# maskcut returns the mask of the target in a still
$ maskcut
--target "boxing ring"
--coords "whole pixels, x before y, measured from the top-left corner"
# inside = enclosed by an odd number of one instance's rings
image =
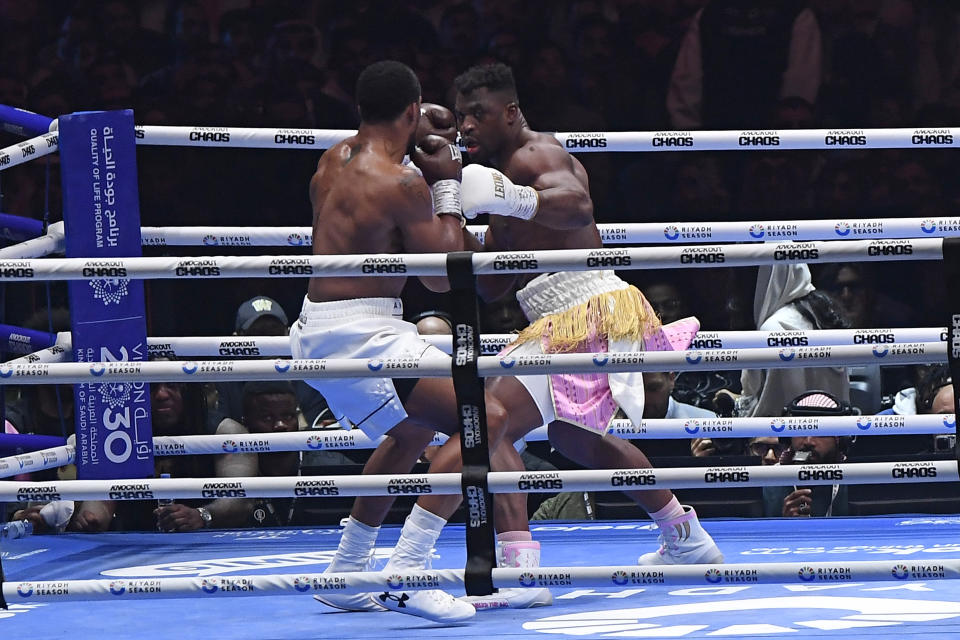
[[[553,608],[484,612],[454,633],[468,637],[738,637],[812,636],[858,638],[916,633],[960,635],[960,545],[954,543],[959,517],[901,516],[812,520],[710,520],[706,527],[726,555],[727,565],[635,566],[635,556],[656,546],[654,526],[645,522],[533,523],[530,528],[543,547],[544,566],[538,569],[493,569],[489,575],[495,587],[550,587],[556,599]],[[337,528],[204,531],[185,534],[69,534],[4,541],[1,626],[12,633],[56,632],[127,638],[132,628],[145,637],[376,637],[414,632],[430,637],[450,637],[450,630],[418,618],[380,613],[325,614],[309,594],[432,588],[463,592],[464,526],[449,525],[437,545],[433,568],[422,572],[322,574],[339,541]],[[469,255],[470,274],[598,269],[700,268],[784,263],[952,259],[956,219],[786,221],[604,226],[604,244],[657,244],[666,246]],[[564,372],[671,371],[942,362],[955,357],[953,333],[960,315],[945,327],[803,332],[703,332],[686,352],[559,354],[537,358],[477,355],[477,377]],[[381,360],[290,360],[286,339],[242,338],[272,360],[68,362],[74,345],[70,334],[27,334],[9,328],[35,351],[0,366],[3,384],[141,383],[383,376],[385,364],[394,377],[450,377],[452,357],[426,357],[394,369]],[[607,491],[634,487],[685,488],[958,481],[956,460],[820,465],[814,474],[804,466],[488,473],[490,492],[539,492],[546,486],[562,491]],[[401,487],[441,494],[461,493],[460,473],[411,476],[327,476],[210,479],[121,479],[0,483],[0,501],[53,499],[200,498],[221,490],[248,497],[389,495]],[[570,151],[616,151],[952,147],[958,130],[896,130],[556,134]],[[441,255],[98,258],[96,267],[115,270],[118,279],[361,276],[365,266],[387,259],[404,266],[406,275],[447,275],[448,257]],[[613,432],[632,438],[681,438],[722,429],[724,436],[900,434],[957,434],[954,414],[916,416],[866,416],[645,421],[639,428],[618,421]],[[63,249],[64,227],[51,224],[46,233],[0,250],[0,282],[95,279],[87,258],[44,258]],[[375,446],[359,432],[307,432],[269,436],[155,438],[156,455],[212,454],[244,450],[251,440],[269,440],[267,452]],[[277,142],[278,130],[138,126],[138,144],[325,148],[352,132],[313,131],[300,142]],[[143,228],[143,245],[311,246],[309,228]],[[149,351],[179,358],[221,356],[238,338],[148,338]],[[0,478],[75,462],[76,448],[63,446],[0,459]],[[0,170],[57,150],[57,133],[47,133],[0,152]],[[400,528],[383,527],[377,556],[385,561]],[[481,353],[496,353],[507,336],[476,336]],[[137,623],[159,615],[171,621],[164,627]],[[450,353],[460,347],[434,337]]]

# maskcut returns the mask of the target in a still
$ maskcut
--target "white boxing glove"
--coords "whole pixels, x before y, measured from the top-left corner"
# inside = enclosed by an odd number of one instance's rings
[[[462,170],[462,201],[463,213],[466,218],[472,219],[483,213],[520,218],[526,220],[533,218],[537,211],[539,203],[539,197],[536,190],[528,186],[518,186],[498,170],[473,163]]]

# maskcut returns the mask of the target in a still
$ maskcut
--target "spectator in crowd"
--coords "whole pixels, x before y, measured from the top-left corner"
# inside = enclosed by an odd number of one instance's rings
[[[759,331],[818,330],[850,327],[831,298],[813,286],[807,264],[780,264],[770,266],[760,266],[758,273],[754,307],[754,317]],[[743,393],[737,400],[737,409],[740,416],[776,416],[799,393],[807,389],[822,389],[846,401],[851,397],[849,379],[846,367],[792,367],[787,369],[745,370],[741,377]]]
[[[765,437],[754,437],[749,440],[747,446],[747,454],[761,458],[761,464],[765,466],[777,464],[785,448],[784,444],[776,437],[767,436]]]
[[[290,330],[287,316],[281,305],[275,300],[266,296],[256,296],[240,304],[236,314],[234,336],[286,336]],[[307,425],[314,426],[328,415],[326,403],[321,395],[300,379],[293,383],[299,406]],[[216,386],[218,401],[217,409],[223,416],[242,423],[243,409],[242,397],[244,384],[236,382],[217,382]]]
[[[771,123],[777,102],[782,97],[797,96],[815,105],[821,81],[821,37],[815,14],[800,0],[771,3],[764,0],[709,0],[704,8],[694,17],[684,38],[670,81],[667,104],[673,126],[679,129],[726,129],[763,128]]]
[[[202,385],[194,383],[161,383],[150,384],[153,431],[154,436],[171,436],[202,435],[206,432],[207,409],[205,396]],[[86,532],[156,530],[159,525],[154,512],[157,506],[156,501],[109,501],[87,500],[77,504],[68,530]],[[173,478],[211,478],[215,472],[211,455],[186,455],[182,456],[159,456],[154,458],[155,478],[167,473]],[[179,504],[193,508],[202,506],[207,501],[186,500]]]
[[[241,498],[237,499],[219,499],[202,506],[190,506],[177,503],[157,508],[155,513],[160,530],[182,532],[214,527],[221,528],[239,527],[284,526],[290,525],[297,507],[295,498]],[[226,417],[219,425],[216,435],[225,436],[248,434],[272,434],[298,431],[298,408],[293,386],[285,381],[264,382],[249,382],[244,385],[242,393],[243,410],[242,423]],[[215,465],[215,474],[217,478],[272,476],[300,476],[302,452],[292,451],[265,453],[245,452],[243,445],[238,445],[239,451],[218,456]]]
[[[765,516],[799,517],[848,515],[847,485],[827,485],[780,487],[763,487]],[[832,436],[796,436],[789,439],[789,447],[781,453],[779,464],[838,464],[846,459],[847,438]],[[848,403],[828,393],[820,391],[806,391],[795,398],[784,409],[783,416],[818,416],[851,415],[853,411]]]
[[[670,419],[717,418],[715,412],[676,400],[673,396],[676,380],[676,372],[644,372],[643,377],[645,401],[643,411],[643,419]],[[687,455],[690,451],[687,439],[649,439],[640,441],[632,440],[634,444],[641,447],[648,457],[675,456]]]

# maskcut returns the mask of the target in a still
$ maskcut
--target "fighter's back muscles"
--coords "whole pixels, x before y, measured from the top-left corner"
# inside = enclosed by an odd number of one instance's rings
[[[462,250],[462,239],[458,222],[449,216],[438,218],[432,214],[430,192],[425,182],[416,172],[372,151],[370,143],[353,137],[331,148],[321,159],[310,184],[310,195],[314,213],[313,230],[313,252],[320,255],[449,251]],[[326,278],[311,278],[308,293],[314,302],[366,297],[398,297],[405,283],[405,277],[379,274],[368,277]],[[422,278],[427,287],[445,289],[446,278]]]

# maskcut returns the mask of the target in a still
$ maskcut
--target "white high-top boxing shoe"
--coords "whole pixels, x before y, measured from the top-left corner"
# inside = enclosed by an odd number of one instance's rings
[[[470,605],[460,601],[451,595],[441,590],[423,590],[419,591],[406,591],[384,592],[370,596],[371,601],[377,605],[392,611],[420,617],[436,622],[446,623],[461,622],[471,618],[476,614],[476,610]]]
[[[382,612],[386,610],[380,606],[372,599],[373,594],[369,592],[351,594],[314,594],[314,599],[331,608],[351,612]],[[358,571],[374,571],[376,562],[372,550],[370,556],[365,565],[356,567],[342,566],[335,566],[336,560],[329,565],[323,573]]]
[[[693,508],[683,504],[684,515],[674,519],[660,523],[660,547],[657,551],[644,554],[638,558],[639,565],[713,564],[724,563],[723,555],[711,537],[702,527]]]
[[[505,608],[521,609],[553,605],[553,597],[548,588],[517,588],[501,588],[492,594],[484,596],[465,596],[459,599],[470,604],[478,610]],[[535,541],[521,541],[517,542],[497,542],[497,567],[522,568],[539,568],[541,554],[540,543]]]

